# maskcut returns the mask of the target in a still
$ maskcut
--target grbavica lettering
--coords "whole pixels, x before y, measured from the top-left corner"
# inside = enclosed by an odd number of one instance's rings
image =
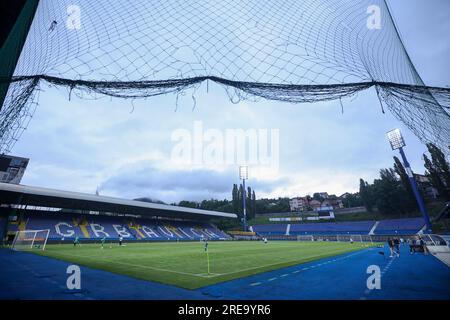
[[[179,307],[178,314],[181,315],[203,315],[207,318],[210,316],[213,308],[213,307],[192,306],[190,306],[187,304],[184,306]]]

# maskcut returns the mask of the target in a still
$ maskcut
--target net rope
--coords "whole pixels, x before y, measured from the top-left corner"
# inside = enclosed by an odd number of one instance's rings
[[[28,124],[39,101],[39,94],[44,83],[57,87],[66,87],[72,93],[83,98],[104,95],[129,99],[144,98],[171,93],[178,94],[186,90],[198,88],[205,80],[223,85],[232,101],[261,98],[292,103],[306,103],[340,99],[354,95],[360,91],[374,87],[383,108],[389,110],[424,142],[432,142],[447,151],[450,143],[450,88],[425,86],[406,52],[385,0],[303,0],[227,0],[215,1],[153,0],[95,0],[41,0],[12,79],[0,79],[2,83],[9,83],[9,89],[0,114],[0,153],[8,153]],[[381,29],[367,28],[368,8],[374,5],[380,9]],[[71,9],[74,4],[79,8],[79,29],[68,27],[74,17]]]

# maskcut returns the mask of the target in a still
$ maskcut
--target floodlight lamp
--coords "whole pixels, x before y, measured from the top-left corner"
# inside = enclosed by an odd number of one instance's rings
[[[239,171],[240,179],[248,179],[248,167],[246,166],[240,166]]]
[[[403,138],[401,133],[399,129],[398,128],[387,132],[388,139],[390,143],[392,150],[396,150],[401,148],[405,146],[406,145]]]

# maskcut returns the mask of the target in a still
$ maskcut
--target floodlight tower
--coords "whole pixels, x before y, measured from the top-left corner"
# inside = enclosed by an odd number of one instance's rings
[[[239,171],[240,178],[243,182],[243,225],[244,231],[247,231],[247,227],[246,208],[246,193],[245,180],[249,179],[248,178],[248,167],[246,166],[240,166]]]
[[[407,172],[409,180],[418,205],[421,213],[425,221],[428,233],[432,231],[430,220],[423,200],[418,190],[417,184],[414,178],[414,175],[409,163],[403,150],[406,145],[401,133],[398,128],[387,132],[388,139],[390,143],[392,150],[396,150],[398,149],[402,158],[406,172]]]

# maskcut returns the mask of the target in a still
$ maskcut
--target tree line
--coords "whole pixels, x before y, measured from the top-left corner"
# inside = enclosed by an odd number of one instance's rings
[[[224,212],[232,213],[236,213],[240,220],[243,216],[243,197],[244,195],[242,183],[238,188],[237,184],[233,184],[231,201],[226,199],[222,200],[212,199],[208,200],[204,200],[200,202],[190,201],[183,200],[178,203],[179,206]],[[254,217],[257,211],[256,206],[256,195],[254,190],[248,185],[245,195],[246,199],[246,211],[247,219],[250,219]]]
[[[359,184],[359,193],[348,193],[342,200],[345,207],[352,207],[365,206],[367,210],[371,212],[376,210],[385,215],[397,215],[408,214],[417,210],[417,204],[409,180],[408,175],[400,159],[394,156],[393,167],[381,169],[378,177],[371,184],[361,178]],[[443,152],[433,144],[427,144],[428,154],[423,155],[425,174],[431,184],[438,192],[440,200],[450,201],[450,174],[449,165]],[[182,201],[177,204],[181,206],[237,214],[239,224],[243,216],[243,185],[233,184],[231,191],[231,200],[226,199],[222,200],[212,199],[199,202],[189,201]],[[256,199],[255,191],[248,185],[246,192],[246,203],[247,219],[253,219],[256,214],[290,212],[289,198],[281,197],[274,199]],[[419,191],[423,196],[425,192],[423,185],[419,183]],[[309,198],[316,199],[315,195]]]
[[[224,199],[220,200],[214,199],[204,200],[200,202],[182,200],[178,204],[179,206],[230,213],[235,213],[239,218],[235,220],[225,219],[216,219],[214,222],[221,228],[227,229],[238,226],[241,224],[243,216],[243,185],[233,184],[231,191],[231,200]],[[256,193],[249,185],[245,193],[246,199],[246,209],[247,221],[255,217],[256,213],[268,213],[289,212],[289,198],[267,199],[269,198],[256,199]]]
[[[363,205],[371,212],[377,209],[381,214],[388,215],[398,215],[407,214],[417,210],[417,203],[412,188],[410,184],[408,175],[401,161],[395,155],[393,167],[380,170],[380,177],[371,184],[360,178],[359,192],[359,196]],[[425,175],[430,181],[429,185],[437,189],[440,199],[446,201],[450,200],[450,174],[449,165],[443,152],[436,146],[430,143],[427,147],[429,155],[425,154],[423,156],[425,170]],[[425,200],[425,188],[424,184],[419,183],[419,192]]]

